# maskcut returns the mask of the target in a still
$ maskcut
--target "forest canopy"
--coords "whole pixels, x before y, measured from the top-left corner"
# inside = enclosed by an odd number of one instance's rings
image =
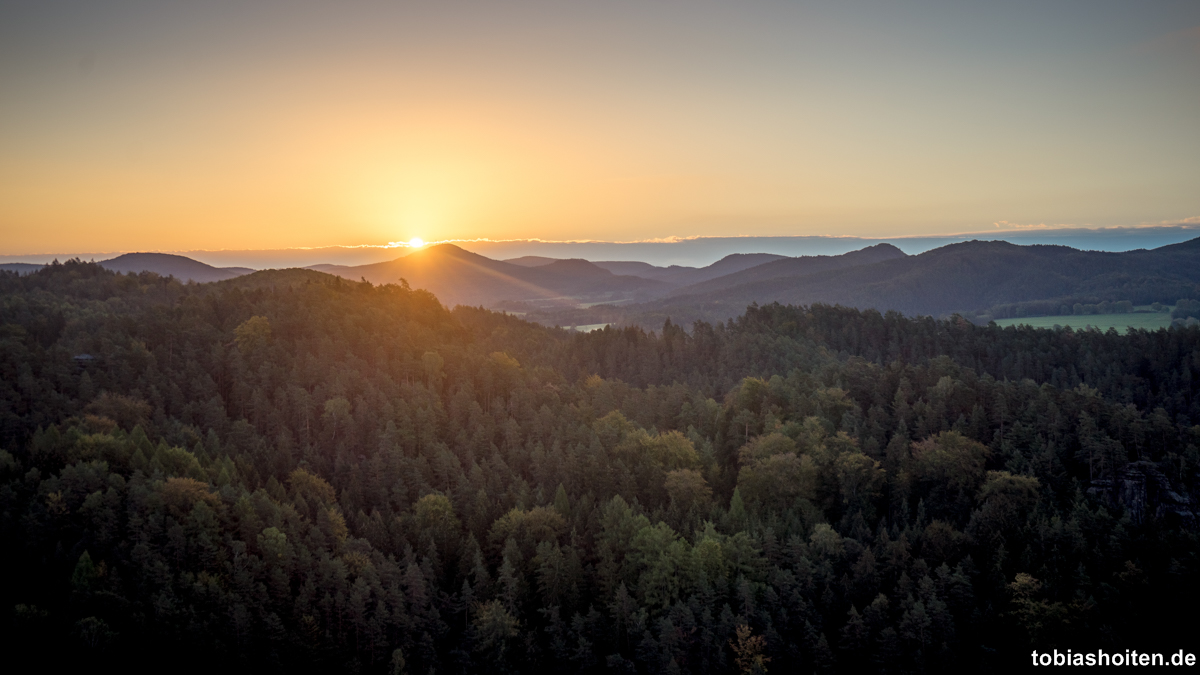
[[[0,272],[0,534],[4,544],[1,618],[12,655],[52,666],[104,662],[145,670],[187,655],[181,667],[393,673],[463,672],[698,673],[820,671],[938,672],[1027,660],[1030,649],[1177,649],[1189,644],[1191,626],[1171,618],[1197,601],[1200,565],[1193,500],[1200,466],[1200,327],[1108,332],[995,327],[826,306],[752,306],[731,322],[571,333],[474,307],[445,308],[428,292],[289,270],[200,285],[70,261],[24,276]]]

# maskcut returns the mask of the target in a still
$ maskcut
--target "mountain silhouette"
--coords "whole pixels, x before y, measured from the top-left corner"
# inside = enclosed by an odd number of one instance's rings
[[[546,265],[557,261],[561,259],[539,256],[530,255],[509,259],[502,261],[508,263],[526,267],[537,267]]]
[[[44,264],[28,263],[23,263],[17,262],[15,263],[4,263],[0,264],[0,270],[11,272],[15,272],[22,275],[30,274],[39,270],[45,266]]]
[[[630,261],[603,261],[594,263],[616,274],[629,275],[666,282],[678,286],[684,286],[727,275],[773,261],[785,258],[785,256],[767,253],[759,253],[745,254],[740,253],[728,255],[710,265],[701,268],[674,265],[666,267],[657,267],[644,262]]]
[[[703,268],[659,267],[636,261],[592,261],[528,256],[510,261],[494,260],[450,244],[431,246],[390,261],[357,266],[320,265],[265,274],[244,268],[218,268],[177,254],[129,253],[99,263],[116,272],[151,272],[198,283],[243,279],[242,286],[325,283],[333,276],[379,284],[406,282],[412,287],[431,291],[444,305],[475,305],[530,313],[530,317],[549,324],[582,325],[616,322],[658,327],[666,317],[685,325],[697,319],[716,321],[738,316],[752,303],[812,304],[822,303],[932,316],[959,313],[980,321],[1003,317],[1070,313],[1074,304],[1127,301],[1140,305],[1200,297],[1200,237],[1184,243],[1119,253],[1090,251],[1047,245],[1020,246],[1002,241],[957,242],[910,257],[886,242],[837,256],[784,257],[771,254],[733,254]],[[5,263],[1,269],[26,273],[42,266],[28,263]]]
[[[217,268],[184,256],[159,253],[128,253],[99,263],[103,268],[122,273],[138,273],[147,271],[154,272],[162,276],[172,276],[182,281],[193,281],[199,283],[218,281],[234,278],[255,271],[250,269],[237,267],[225,268]]]
[[[884,243],[836,256],[808,256],[777,259],[709,279],[672,291],[671,295],[687,295],[708,294],[749,284],[772,281],[777,279],[803,276],[906,257],[901,250],[891,244]]]

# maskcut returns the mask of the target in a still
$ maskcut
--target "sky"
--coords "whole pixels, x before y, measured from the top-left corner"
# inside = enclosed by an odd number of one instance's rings
[[[1170,226],[1200,219],[1200,2],[710,2],[702,0],[348,2],[0,2],[0,255],[69,251],[167,251],[311,248],[472,239],[631,242],[677,238],[823,236],[879,239],[995,231]]]

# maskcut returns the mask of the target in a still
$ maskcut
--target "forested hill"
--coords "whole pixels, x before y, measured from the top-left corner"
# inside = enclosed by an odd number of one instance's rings
[[[151,271],[164,276],[172,276],[183,281],[193,281],[201,283],[225,280],[251,273],[252,269],[237,267],[217,268],[184,256],[159,253],[127,253],[99,263],[103,268],[122,273]]]
[[[572,334],[479,309],[447,310],[427,291],[343,280],[311,271],[264,272],[217,284],[187,285],[155,275],[123,275],[71,261],[30,274],[0,273],[0,573],[0,617],[10,660],[53,670],[76,668],[399,673],[458,672],[956,672],[1026,664],[1031,649],[1177,650],[1193,637],[1178,611],[1200,600],[1200,555],[1194,511],[1200,453],[1200,328],[1129,333],[1003,329],[822,306],[753,308],[732,322]]]
[[[101,266],[112,271],[123,273],[153,272],[162,276],[172,276],[184,282],[191,281],[203,283],[230,279],[253,272],[248,268],[232,267],[218,268],[181,255],[157,253],[135,253],[124,254],[99,262]],[[18,263],[0,264],[0,270],[30,273],[42,268],[44,264]]]

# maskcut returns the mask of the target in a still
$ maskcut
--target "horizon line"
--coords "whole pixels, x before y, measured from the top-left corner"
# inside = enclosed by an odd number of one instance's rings
[[[675,244],[705,240],[740,239],[834,239],[884,242],[894,240],[957,238],[972,236],[990,236],[1061,232],[1087,232],[1092,233],[1165,229],[1191,230],[1200,228],[1200,216],[1173,221],[1101,227],[1069,224],[1035,224],[1025,225],[1001,221],[993,224],[1007,229],[946,233],[911,234],[888,236],[868,236],[853,234],[764,235],[755,234],[674,236],[636,240],[574,239],[560,240],[537,238],[492,239],[488,237],[468,238],[454,238],[424,242],[421,246],[415,247],[406,242],[389,242],[385,244],[332,244],[320,246],[289,246],[274,248],[239,248],[143,249],[87,252],[87,255],[122,255],[132,253],[149,253],[172,254],[200,252],[313,251],[328,249],[421,249],[443,244],[467,244],[476,243],[499,244],[597,244],[606,245]],[[0,253],[3,257],[24,256],[73,255],[50,252],[26,252],[22,253]]]

